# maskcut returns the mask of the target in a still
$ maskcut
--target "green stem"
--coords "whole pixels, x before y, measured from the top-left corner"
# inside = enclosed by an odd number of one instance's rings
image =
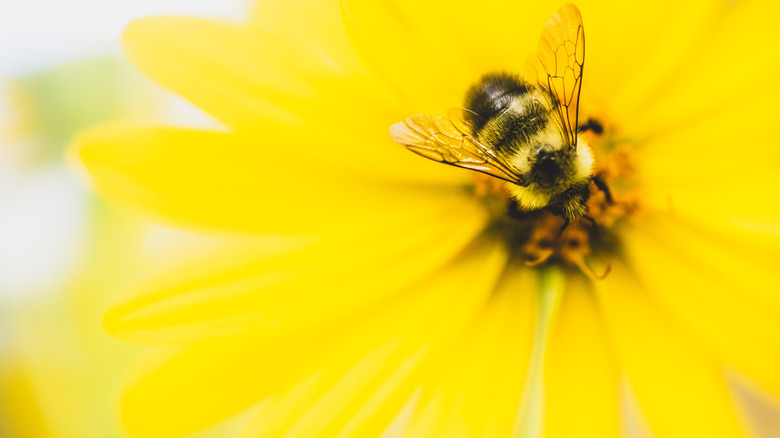
[[[561,270],[554,266],[539,271],[538,278],[538,310],[534,335],[534,339],[523,398],[518,415],[519,420],[515,434],[515,438],[538,438],[542,437],[544,401],[543,368],[546,349],[551,327],[558,309],[563,289],[564,279]]]

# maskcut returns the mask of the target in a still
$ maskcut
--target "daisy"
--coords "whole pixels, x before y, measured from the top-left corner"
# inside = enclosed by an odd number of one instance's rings
[[[588,46],[580,108],[580,119],[594,121],[583,135],[594,150],[596,172],[608,183],[614,202],[595,189],[587,208],[598,227],[579,220],[558,235],[562,219],[539,212],[516,212],[491,178],[423,160],[391,141],[388,127],[417,113],[440,114],[462,105],[466,90],[487,72],[521,72],[526,54],[534,52],[543,25],[560,5],[550,2],[284,1],[260,1],[249,24],[179,17],[151,17],[131,23],[123,38],[128,57],[148,76],[206,111],[225,127],[219,130],[109,125],[93,129],[76,138],[75,150],[97,189],[171,224],[204,232],[244,236],[244,243],[143,279],[120,296],[104,317],[106,330],[122,339],[156,346],[127,383],[120,404],[127,429],[136,436],[177,436],[195,431],[242,412],[250,417],[241,436],[475,436],[621,436],[624,405],[636,405],[652,433],[660,437],[738,437],[750,434],[734,405],[725,372],[780,395],[780,296],[776,292],[780,229],[777,179],[771,176],[780,155],[771,129],[779,119],[772,107],[779,93],[770,83],[780,59],[772,28],[780,8],[771,1],[622,2],[580,1]],[[258,235],[289,235],[270,244]]]

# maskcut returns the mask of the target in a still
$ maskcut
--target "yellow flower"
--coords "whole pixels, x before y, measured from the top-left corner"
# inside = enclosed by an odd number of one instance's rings
[[[773,105],[780,93],[772,83],[780,55],[772,28],[780,8],[772,1],[577,2],[585,21],[587,48],[581,113],[605,126],[603,135],[588,134],[617,202],[609,206],[598,193],[590,205],[601,231],[580,222],[553,243],[553,261],[531,269],[529,255],[544,255],[544,234],[555,228],[555,218],[529,215],[518,225],[506,216],[506,202],[470,172],[430,163],[391,142],[387,127],[417,113],[441,114],[462,104],[465,90],[486,72],[519,70],[535,46],[542,26],[559,5],[552,2],[286,1],[261,1],[250,25],[177,17],[153,17],[132,22],[123,39],[129,57],[144,73],[203,109],[226,127],[225,131],[117,126],[95,128],[76,139],[77,151],[99,190],[180,227],[247,237],[243,244],[140,281],[105,314],[106,330],[124,339],[157,346],[127,383],[122,400],[123,417],[131,433],[143,437],[183,435],[250,409],[244,437],[291,436],[473,436],[619,437],[621,393],[631,392],[652,432],[659,437],[739,437],[748,433],[732,403],[724,371],[730,369],[780,396],[780,302],[775,265],[780,251],[780,184],[772,175],[780,154],[772,129],[779,120]],[[581,273],[610,262],[613,271],[603,280],[593,281]],[[308,237],[272,244],[252,236],[270,233]]]

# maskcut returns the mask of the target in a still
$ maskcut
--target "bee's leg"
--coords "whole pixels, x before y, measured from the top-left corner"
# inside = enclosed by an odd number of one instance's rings
[[[568,226],[570,222],[570,220],[568,217],[564,217],[564,223],[561,227],[558,233],[558,237],[559,239],[562,235],[564,231]]]
[[[591,131],[597,135],[601,135],[604,130],[603,125],[597,120],[593,118],[589,118],[588,120],[577,128],[577,134],[582,133],[587,131]]]
[[[590,223],[592,227],[592,235],[597,239],[601,238],[600,237],[599,230],[596,220],[586,214],[582,216],[582,218],[588,220]]]
[[[591,178],[594,183],[598,189],[604,192],[606,199],[607,203],[611,205],[614,203],[611,193],[605,181],[601,179],[598,175],[593,175]]]
[[[521,210],[517,201],[513,199],[508,202],[507,207],[507,216],[513,219],[521,220],[527,218],[527,212]]]

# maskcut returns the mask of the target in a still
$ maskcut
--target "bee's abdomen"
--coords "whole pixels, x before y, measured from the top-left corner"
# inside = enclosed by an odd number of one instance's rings
[[[487,122],[506,111],[517,97],[521,97],[527,94],[533,87],[518,76],[507,73],[492,73],[482,77],[478,83],[471,87],[467,93],[465,103],[466,108],[471,111],[469,115],[477,133],[483,129]]]
[[[497,151],[510,154],[520,144],[526,144],[535,136],[545,129],[547,119],[546,115],[547,111],[534,96],[535,87],[526,82],[517,76],[506,73],[498,73],[484,76],[478,83],[469,90],[466,99],[466,106],[470,111],[471,122],[474,126],[475,134]]]

